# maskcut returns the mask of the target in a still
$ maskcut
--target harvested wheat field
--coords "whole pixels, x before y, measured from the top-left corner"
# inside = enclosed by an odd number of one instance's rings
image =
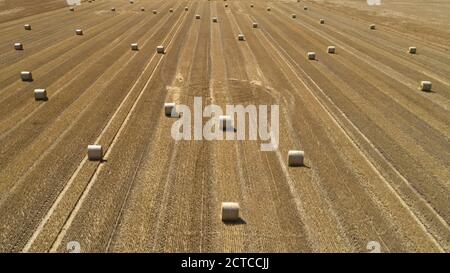
[[[70,252],[70,242],[78,242],[82,252],[369,252],[377,248],[382,252],[450,252],[450,18],[450,1],[384,0],[378,5],[356,0],[284,1],[246,0],[134,0],[92,0],[70,7],[61,0],[26,1],[0,0],[0,252]],[[227,105],[268,105],[269,129],[277,131],[268,138],[233,140],[202,137],[210,119],[188,114],[181,109],[193,109],[200,98],[203,108],[212,105],[225,110]],[[173,127],[183,121],[200,122],[200,127],[192,128],[191,139],[173,139]],[[221,131],[237,137],[237,119],[224,113],[218,118]],[[247,131],[259,123],[249,117],[244,123]],[[278,113],[278,125],[269,117]]]

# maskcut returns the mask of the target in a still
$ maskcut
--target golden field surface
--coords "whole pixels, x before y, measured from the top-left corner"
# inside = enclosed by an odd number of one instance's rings
[[[79,242],[82,252],[368,252],[368,242],[378,242],[382,252],[450,252],[450,31],[449,27],[450,1],[439,0],[427,5],[418,0],[382,1],[380,6],[368,6],[366,1],[346,0],[293,1],[239,0],[135,0],[132,5],[126,0],[106,0],[84,1],[71,12],[64,1],[0,1],[0,252],[66,252],[69,241]],[[274,151],[260,151],[261,140],[227,141],[175,141],[171,136],[171,128],[176,119],[165,117],[163,105],[166,101],[193,106],[194,97],[202,97],[204,105],[279,105],[279,148]],[[221,202],[239,202],[241,221],[229,224],[221,220]],[[305,151],[305,166],[293,168],[287,165],[288,150]],[[103,145],[104,161],[88,161],[86,147],[91,144]],[[45,87],[48,101],[35,101],[33,90]],[[32,71],[34,81],[21,82],[20,71]],[[431,92],[419,91],[420,81],[432,81]],[[155,52],[158,45],[165,45],[165,55]],[[306,58],[309,51],[317,52],[315,61]],[[327,46],[336,46],[336,54],[327,54]],[[139,51],[130,50],[130,43],[139,43]],[[14,50],[15,42],[23,43],[23,50]],[[407,53],[410,46],[417,47],[417,54]],[[31,24],[33,30],[24,30],[23,24]],[[74,35],[77,28],[83,29],[83,35]],[[245,41],[237,40],[240,33],[245,34]]]

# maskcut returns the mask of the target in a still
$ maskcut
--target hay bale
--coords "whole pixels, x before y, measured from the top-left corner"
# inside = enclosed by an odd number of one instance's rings
[[[35,89],[34,92],[35,100],[47,100],[47,96],[46,89]]]
[[[29,24],[25,24],[24,27],[25,30],[31,30],[31,25]]]
[[[271,8],[269,7],[268,6],[266,10],[268,11],[271,11]]]
[[[308,59],[311,60],[315,60],[316,58],[316,53],[314,52],[308,52],[307,55]]]
[[[88,160],[93,161],[101,161],[103,158],[103,153],[102,146],[100,145],[88,145]]]
[[[131,46],[131,50],[139,50],[138,45],[137,43],[132,43]]]
[[[157,14],[157,10],[153,10],[152,12],[153,14]]]
[[[141,11],[145,11],[145,8],[143,7],[140,8]]]
[[[308,10],[308,7],[306,6],[305,5],[303,9],[305,10]]]
[[[74,7],[70,7],[69,9],[70,11],[74,11],[76,9]]]
[[[75,31],[76,35],[83,35],[83,33],[82,29],[76,29]]]
[[[111,7],[111,11],[116,11],[115,7]]]
[[[134,1],[132,0],[129,1],[130,4],[134,4]]]
[[[304,151],[296,150],[292,150],[288,151],[288,166],[293,167],[303,166],[304,164]]]
[[[173,11],[173,8],[170,8],[169,11],[171,13],[173,13],[174,9]]]
[[[372,24],[368,27],[372,30],[375,30],[376,29],[376,25],[375,24]]]
[[[233,124],[232,117],[228,115],[220,115],[219,118],[219,128],[224,131],[231,130],[233,129]]]
[[[245,36],[243,34],[239,34],[238,36],[238,40],[240,41],[244,41],[245,40]]]
[[[250,7],[253,8],[254,6],[254,4],[250,4]]]
[[[21,73],[21,77],[22,81],[31,81],[33,80],[32,73],[29,71],[22,71]]]
[[[177,112],[176,108],[176,104],[171,102],[172,103],[164,103],[164,108],[165,116],[168,117],[179,117],[180,115],[181,114]]]
[[[158,54],[164,54],[165,53],[165,49],[164,46],[161,45],[156,47],[158,48],[156,49]]]
[[[291,17],[294,19],[297,17],[296,14],[292,14]]]
[[[218,22],[218,18],[217,17],[213,17],[212,20],[212,22],[217,23]]]
[[[258,23],[257,22],[253,22],[252,25],[253,28],[258,28]]]
[[[22,43],[14,43],[14,46],[15,50],[23,50],[23,46]]]
[[[327,51],[329,54],[333,54],[337,51],[336,50],[335,46],[328,46]]]
[[[187,11],[188,11],[188,7],[185,7],[184,10]]]
[[[223,5],[225,6],[226,9],[228,6],[228,4]]]
[[[239,212],[240,208],[239,203],[233,202],[222,202],[221,207],[221,211],[222,211],[221,215],[222,221],[226,222],[230,221],[231,222],[240,220],[239,219]]]
[[[416,54],[417,50],[417,48],[415,47],[409,47],[408,52],[411,54]]]
[[[196,14],[195,17],[195,19],[200,19],[200,15],[198,14]]]
[[[429,81],[421,81],[420,86],[421,91],[425,91],[427,92],[432,90],[432,83]]]
[[[325,20],[324,19],[320,19],[320,24],[324,24],[325,22]]]

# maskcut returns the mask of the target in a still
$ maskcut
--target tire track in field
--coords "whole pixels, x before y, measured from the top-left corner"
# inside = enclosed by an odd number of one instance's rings
[[[149,226],[149,222],[155,217],[152,212],[158,201],[155,200],[157,197],[156,189],[159,185],[150,185],[147,181],[162,181],[165,175],[167,183],[168,175],[176,165],[169,163],[177,161],[177,156],[179,147],[178,142],[173,143],[168,136],[168,123],[166,115],[159,115],[157,118],[159,119],[154,138],[146,142],[146,151],[142,153],[142,157],[134,171],[133,182],[135,179],[135,185],[130,192],[130,196],[126,203],[124,203],[123,209],[116,221],[115,229],[111,234],[106,252],[127,252],[132,251],[147,252],[151,247],[148,231],[154,229]],[[190,69],[195,57],[193,53],[196,47],[192,46],[197,39],[198,33],[198,24],[193,30],[194,20],[189,23],[187,33],[182,42],[177,43],[172,51],[171,57],[177,60],[177,69],[170,86],[166,86],[167,92],[166,99],[177,104],[182,103],[180,96],[184,91],[185,79],[189,78]],[[192,10],[194,6],[190,5],[185,15],[189,18],[194,17]],[[169,154],[170,159],[161,164],[161,160]],[[151,174],[155,175],[157,178],[148,178]],[[155,214],[161,213],[161,207]],[[194,2],[197,6],[196,14],[198,9],[198,2]],[[164,166],[161,170],[158,166]],[[150,169],[152,171],[142,171]],[[137,217],[140,221],[135,221]],[[165,147],[162,149],[157,147]]]
[[[294,71],[296,70],[292,68],[292,65],[291,68],[294,73],[297,73]],[[299,66],[297,69],[301,71],[303,71],[302,70]],[[379,172],[373,166],[372,166],[374,169],[374,171]],[[276,42],[272,39],[270,40],[274,41],[272,42],[276,44]],[[285,60],[289,66],[289,62]],[[281,55],[279,56],[284,58],[283,55]],[[344,131],[347,136],[348,136],[346,131]],[[267,34],[269,34],[265,31],[264,33]],[[290,56],[289,57],[285,51],[285,53],[289,58]],[[315,97],[316,100],[319,100],[317,99],[319,98]],[[308,78],[308,76],[306,75],[304,76]],[[295,64],[295,62],[294,63],[292,59],[291,61]],[[324,109],[328,111],[330,111],[326,109],[326,108]],[[365,156],[363,153],[362,155],[365,157]],[[353,141],[351,138],[349,139]],[[358,149],[360,152],[360,153],[362,152]],[[295,67],[297,65],[294,65],[294,66]],[[327,113],[331,114],[330,112]],[[333,118],[332,114],[331,117]],[[355,144],[354,142],[351,143]],[[299,80],[301,80],[300,77]],[[333,121],[336,122],[336,120]],[[341,127],[340,127],[341,129],[343,128]],[[370,160],[369,163],[371,163]],[[385,179],[382,177],[381,177],[381,178]],[[279,45],[278,46],[279,48]]]
[[[265,196],[272,190],[272,185],[278,186],[276,182],[271,179],[275,176],[271,167],[267,166],[266,153],[273,153],[260,151],[260,147],[261,141],[245,141],[238,144],[239,150],[243,156],[243,169],[245,167],[248,178],[245,184],[246,190],[251,197],[249,204],[249,213],[258,215],[259,221],[255,222],[254,234],[249,235],[252,237],[265,239],[254,240],[258,245],[249,244],[247,249],[256,249],[260,251],[291,251],[306,250],[311,244],[313,249],[317,249],[315,241],[311,239],[311,231],[303,215],[302,210],[303,205],[295,192],[278,189],[277,195],[281,196],[281,200],[292,198],[295,200],[297,210],[281,211],[278,208],[283,204],[274,204],[270,205],[260,202],[261,199],[269,199]],[[245,66],[247,80],[256,86],[269,86],[249,45],[256,42],[249,38],[244,42],[234,42],[239,44],[238,48],[242,53]],[[270,105],[274,102],[279,105],[279,101],[275,98],[277,94],[272,94],[267,91],[263,94],[256,91],[251,91],[251,103]],[[250,22],[246,27],[238,25],[233,9],[225,13],[229,19],[233,33],[243,33],[247,35],[247,31],[242,31],[241,28],[252,31]],[[286,225],[294,215],[301,223],[297,226],[295,230]],[[244,104],[248,102],[235,97],[231,103],[238,104]],[[242,93],[249,92],[242,90],[236,91]],[[231,87],[231,94],[236,93]],[[249,121],[250,122],[257,123],[257,120]],[[280,234],[283,228],[285,232]],[[277,214],[277,218],[272,216]],[[250,207],[254,208],[250,211]]]
[[[281,159],[280,151],[287,153],[288,148],[302,147],[300,138],[294,129],[290,116],[285,109],[289,107],[289,101],[295,101],[293,97],[288,98],[289,94],[278,92],[283,89],[275,79],[286,82],[277,70],[277,64],[267,62],[270,50],[266,50],[259,34],[261,30],[251,28],[251,23],[255,21],[240,4],[238,4],[238,11],[235,17],[240,25],[245,29],[249,28],[248,35],[249,54],[252,55],[258,69],[263,76],[262,85],[266,87],[271,97],[275,98],[276,104],[280,105],[281,117],[279,147],[276,152],[265,152],[264,160],[272,178],[272,184],[270,192],[276,191],[272,198],[280,202],[279,216],[282,228],[289,232],[294,232],[286,227],[293,226],[292,221],[293,216],[285,215],[285,209],[289,205],[281,205],[287,199],[280,194],[287,190],[296,203],[299,216],[305,224],[308,241],[314,251],[322,251],[343,252],[350,245],[345,240],[343,230],[334,211],[323,194],[318,192],[317,186],[311,185],[315,178],[314,172],[304,168],[301,172],[301,176],[292,176]],[[302,248],[300,243],[294,243],[289,238],[285,241],[292,245],[282,251],[306,251],[307,248]],[[267,71],[267,75],[271,75],[270,81],[261,70]],[[282,176],[287,177],[282,181],[278,181]]]
[[[100,164],[91,178],[85,189],[76,204],[73,210],[70,214],[52,246],[51,251],[56,251],[60,250],[60,245],[75,218],[77,214],[87,197],[91,188],[94,184],[96,182],[96,178],[101,171],[104,165]],[[150,83],[153,78],[153,76],[157,69],[163,58],[161,57],[152,72],[149,79],[146,82],[145,86],[141,90],[138,97],[134,101],[132,108],[128,112],[126,117],[114,137],[110,142],[110,144],[105,152],[105,158],[108,158],[108,156],[111,152],[115,144],[122,133],[129,120],[146,89],[146,88]],[[183,24],[184,20],[180,23],[179,23],[183,16],[180,16],[169,32],[165,37],[162,44],[166,44],[169,46],[178,32],[180,28]],[[170,37],[176,26],[177,28],[175,32],[171,38]],[[105,129],[98,138],[98,140],[100,139],[105,131]],[[85,156],[83,163],[87,160]],[[114,116],[110,121],[111,123]],[[105,127],[106,130],[109,127]],[[156,54],[152,56],[156,56]]]
[[[149,40],[153,37],[148,37],[147,40]],[[168,28],[170,26],[166,25],[165,28]],[[55,198],[57,198],[56,195]],[[145,43],[144,42],[144,44],[145,44]],[[118,74],[118,71],[117,72]],[[142,74],[143,74],[143,73],[142,72]],[[135,84],[136,86],[136,83]],[[82,182],[81,181],[81,183],[82,183]],[[62,189],[61,188],[61,190],[62,190]]]
[[[399,193],[402,194],[402,198],[412,207],[416,208],[415,213],[424,223],[425,225],[441,243],[441,245],[447,245],[449,241],[449,231],[444,219],[436,211],[413,187],[411,187],[410,183],[384,156],[381,152],[374,147],[368,151],[366,147],[365,153],[371,153],[370,157],[375,159],[374,164],[379,165],[383,165],[383,169],[392,172],[387,175],[391,180],[392,184]],[[366,143],[365,135],[358,143]],[[353,136],[358,137],[359,133],[354,131]],[[347,125],[352,129],[352,125]],[[396,178],[393,181],[392,178]]]

